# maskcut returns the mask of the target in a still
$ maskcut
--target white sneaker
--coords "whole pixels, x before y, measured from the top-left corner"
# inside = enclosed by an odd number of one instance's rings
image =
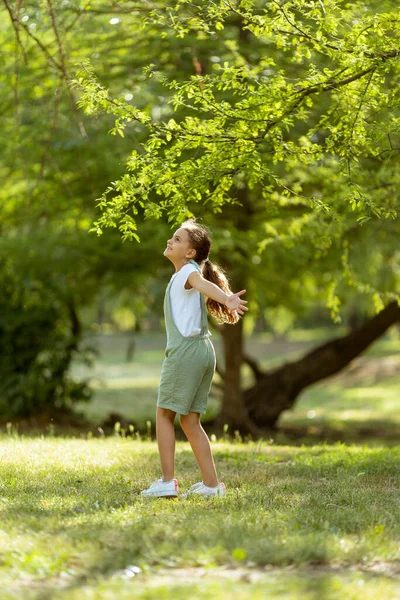
[[[174,497],[178,496],[179,487],[177,478],[170,481],[166,482],[161,478],[152,483],[149,488],[142,491],[141,494],[142,497]]]
[[[196,495],[208,497],[213,496],[218,496],[225,497],[226,493],[225,484],[221,482],[215,487],[211,487],[207,486],[202,482],[198,482],[191,486],[191,487],[188,491],[181,495],[181,497],[185,498],[191,495]]]

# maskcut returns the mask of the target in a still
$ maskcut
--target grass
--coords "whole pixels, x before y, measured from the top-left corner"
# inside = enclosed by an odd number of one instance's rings
[[[11,431],[0,439],[1,498],[0,567],[1,598],[51,599],[182,598],[255,598],[314,599],[364,598],[395,599],[400,595],[400,513],[399,472],[400,448],[368,448],[339,444],[308,447],[275,446],[265,442],[229,443],[221,439],[212,442],[214,455],[220,477],[227,485],[227,499],[141,499],[140,490],[160,475],[156,444],[147,440],[116,437],[72,439],[50,437],[24,438]],[[200,478],[189,443],[177,442],[177,473],[182,491]],[[141,570],[133,577],[132,565]]]
[[[288,411],[282,414],[279,422],[282,434],[282,439],[286,439],[292,430],[303,432],[302,443],[315,442],[316,437],[324,437],[328,439],[355,441],[370,445],[379,444],[395,445],[399,443],[400,429],[400,415],[398,409],[398,402],[400,391],[400,376],[391,376],[375,385],[366,383],[360,385],[356,382],[345,384],[337,378],[334,382],[321,383],[303,393],[296,406],[294,411]],[[279,433],[276,438],[277,443],[281,437]]]

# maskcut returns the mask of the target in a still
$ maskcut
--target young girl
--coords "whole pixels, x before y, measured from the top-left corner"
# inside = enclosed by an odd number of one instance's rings
[[[200,414],[206,412],[208,396],[211,386],[216,364],[214,347],[210,339],[211,334],[208,330],[206,306],[217,321],[234,324],[247,309],[246,302],[240,298],[247,290],[232,293],[224,273],[208,260],[211,244],[207,230],[190,218],[179,228],[168,242],[163,254],[174,264],[175,272],[166,289],[164,301],[164,310],[167,338],[167,344],[162,369],[157,401],[156,430],[162,473],[162,477],[141,492],[143,497],[178,496],[178,481],[174,477],[175,434],[174,421],[176,413],[180,413],[180,423],[190,443],[202,475],[202,482],[196,483],[184,495],[225,496],[225,484],[218,480],[208,437],[200,422]]]

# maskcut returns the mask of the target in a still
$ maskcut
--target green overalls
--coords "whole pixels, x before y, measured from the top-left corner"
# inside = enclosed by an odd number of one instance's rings
[[[164,313],[167,337],[167,342],[158,391],[157,406],[163,408],[167,408],[181,414],[187,414],[191,412],[206,413],[208,397],[212,382],[216,364],[215,350],[210,338],[211,334],[208,330],[207,315],[204,296],[200,292],[201,326],[200,334],[193,336],[186,337],[181,334],[173,319],[170,300],[170,289],[174,279],[172,276],[166,290],[164,300]],[[193,259],[189,260],[197,269],[201,273],[199,265]]]

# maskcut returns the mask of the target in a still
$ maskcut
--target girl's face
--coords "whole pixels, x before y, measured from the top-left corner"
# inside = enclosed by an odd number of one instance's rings
[[[195,251],[190,246],[189,240],[189,236],[185,227],[181,227],[174,233],[172,237],[168,240],[166,249],[165,249],[163,254],[173,261],[188,260],[194,257]]]

